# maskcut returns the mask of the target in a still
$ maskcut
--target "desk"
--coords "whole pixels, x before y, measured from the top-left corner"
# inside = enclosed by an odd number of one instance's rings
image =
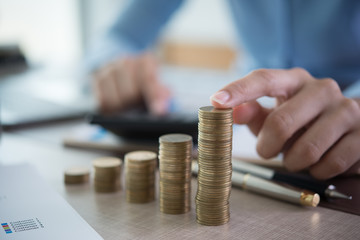
[[[13,132],[5,132],[2,137],[0,152],[1,164],[8,164],[22,162],[28,162],[36,166],[39,172],[72,206],[104,239],[221,239],[352,239],[359,239],[360,233],[360,216],[349,214],[320,207],[314,208],[301,207],[257,195],[233,188],[230,199],[231,217],[229,224],[213,227],[202,226],[196,223],[195,206],[194,200],[192,203],[192,210],[188,213],[180,215],[169,215],[160,213],[158,200],[147,204],[131,204],[126,202],[124,191],[108,194],[95,193],[91,183],[77,186],[67,186],[63,184],[63,172],[67,167],[75,165],[86,165],[90,166],[93,159],[106,155],[105,153],[66,148],[61,145],[61,140],[67,130],[80,122],[76,121]],[[192,182],[192,193],[194,199],[197,187],[195,178]]]

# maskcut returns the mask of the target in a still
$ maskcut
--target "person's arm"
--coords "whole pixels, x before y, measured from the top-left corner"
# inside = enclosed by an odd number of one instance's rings
[[[360,101],[345,97],[335,81],[331,79],[316,79],[303,69],[296,68],[289,70],[262,69],[254,71],[248,75],[226,86],[211,97],[212,103],[215,107],[224,108],[234,108],[234,122],[241,124],[247,124],[253,133],[258,136],[257,151],[263,158],[271,158],[283,151],[284,157],[284,165],[291,171],[296,171],[308,169],[313,176],[319,179],[327,179],[345,172],[358,172],[360,167]],[[263,96],[276,97],[278,104],[272,109],[266,109],[259,104],[256,99]]]
[[[87,68],[93,72],[95,94],[98,101],[99,107],[103,112],[112,112],[124,109],[144,101],[150,112],[157,114],[161,114],[167,111],[168,100],[170,96],[169,91],[165,86],[160,83],[157,73],[157,63],[154,57],[150,54],[145,52],[153,43],[164,25],[173,13],[180,5],[184,1],[180,0],[169,1],[165,0],[156,0],[152,1],[144,0],[135,0],[130,3],[126,9],[116,20],[104,37],[98,40],[88,57],[88,61]]]
[[[122,12],[120,12],[115,20],[105,32],[105,33],[95,39],[92,45],[89,49],[86,59],[87,69],[90,71],[94,71],[114,60],[131,55],[136,55],[141,53],[151,47],[162,29],[176,10],[181,6],[183,0],[174,0],[170,1],[166,0],[154,0],[150,1],[146,0],[131,0]]]

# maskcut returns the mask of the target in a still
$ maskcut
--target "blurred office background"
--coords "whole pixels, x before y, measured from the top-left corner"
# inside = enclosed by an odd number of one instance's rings
[[[1,110],[0,114],[2,125],[16,126],[23,122],[32,122],[41,119],[53,119],[76,116],[85,112],[96,111],[96,102],[91,90],[91,80],[84,73],[84,56],[96,37],[101,36],[116,17],[124,11],[130,0],[3,0],[0,3],[0,94]],[[233,70],[236,49],[234,28],[227,2],[223,0],[187,0],[183,5],[173,16],[171,20],[164,28],[154,48],[162,64],[159,72],[161,80],[170,87],[179,109],[183,111],[196,112],[197,105],[209,105],[209,96],[230,81],[238,77]],[[15,48],[6,46],[18,46],[25,56],[28,67],[24,63],[20,71],[17,65],[14,71],[8,71],[11,67],[9,61],[1,59],[5,52],[11,52],[7,55],[20,66],[22,57],[14,57]]]
[[[5,78],[0,76],[0,85],[1,117],[2,125],[8,121],[8,126],[15,126],[24,122],[35,122],[40,119],[55,119],[67,116],[75,116],[94,107],[94,103],[89,100],[87,96],[82,96],[74,86],[74,82],[81,82],[80,77],[71,73],[80,70],[86,51],[93,39],[102,34],[117,15],[123,11],[130,0],[1,0],[0,5],[0,46],[13,45],[18,45],[25,55],[30,66],[29,71]],[[223,0],[187,0],[166,26],[155,46],[165,67],[161,80],[169,81],[174,90],[175,99],[180,99],[180,109],[196,113],[197,106],[209,105],[209,96],[230,81],[240,77],[233,69],[235,56],[235,52],[238,52],[234,28],[227,2]],[[42,102],[35,108],[34,96]],[[56,69],[49,72],[35,69],[49,69]]]
[[[72,65],[81,61],[90,43],[97,35],[102,34],[117,14],[122,12],[129,0],[34,0],[30,1],[22,0],[2,0],[0,4],[0,45],[18,44],[31,64],[52,65]],[[183,6],[173,17],[164,30],[158,44],[163,57],[167,62],[193,65],[220,68],[229,65],[228,61],[234,57],[233,50],[236,49],[234,29],[226,0],[191,0],[186,2]],[[204,55],[212,51],[226,63],[212,62],[206,62],[207,57],[200,59],[194,59],[195,55],[189,57],[188,52],[194,52],[194,48]]]

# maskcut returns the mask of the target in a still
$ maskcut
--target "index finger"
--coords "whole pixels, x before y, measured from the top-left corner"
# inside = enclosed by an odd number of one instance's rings
[[[271,69],[263,69],[255,70],[245,77],[231,83],[220,90],[210,97],[213,106],[219,108],[231,108],[239,105],[243,103],[251,101],[263,96],[288,98],[298,91],[304,84],[306,82],[313,78],[306,70],[299,68],[294,68],[289,70]]]

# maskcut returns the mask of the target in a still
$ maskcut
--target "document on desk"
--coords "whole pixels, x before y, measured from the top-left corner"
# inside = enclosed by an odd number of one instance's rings
[[[0,191],[0,239],[32,240],[33,239],[39,240],[58,239],[85,239],[89,240],[96,239],[103,239],[72,207],[41,178],[33,166],[25,164],[13,165],[6,166],[0,165],[0,180],[1,184]]]

